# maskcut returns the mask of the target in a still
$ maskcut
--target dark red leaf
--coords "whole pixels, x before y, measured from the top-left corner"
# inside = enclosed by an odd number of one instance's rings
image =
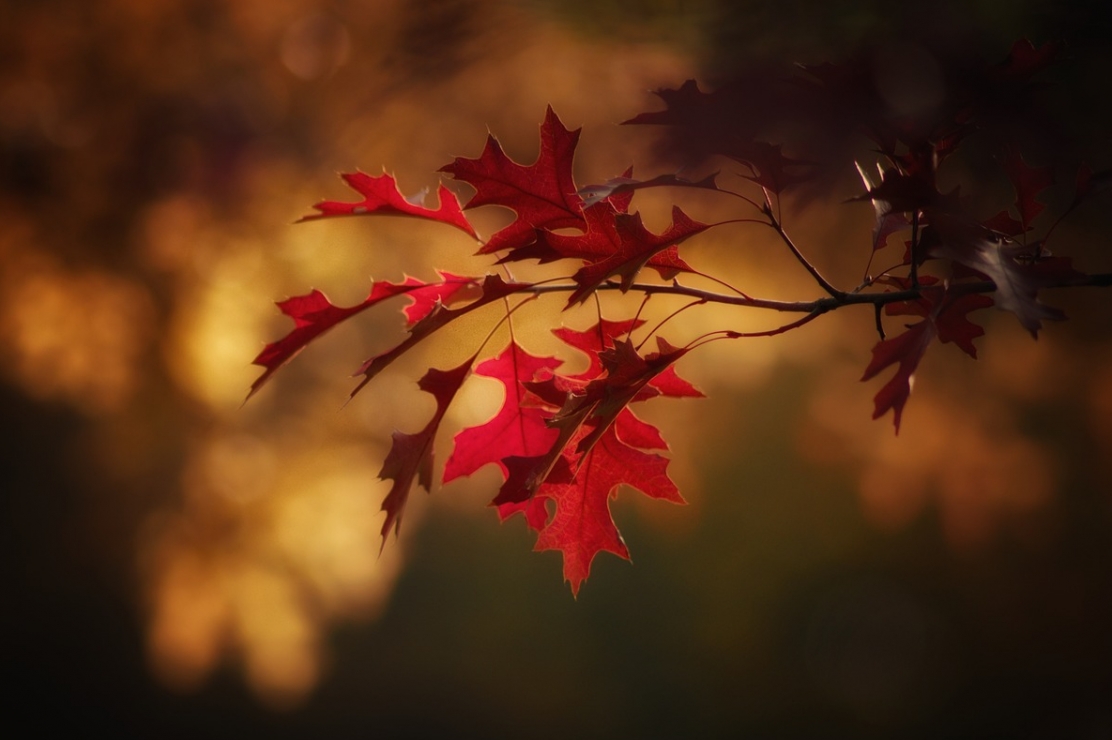
[[[987,240],[979,243],[971,254],[965,254],[961,261],[967,266],[983,274],[997,286],[993,295],[997,306],[1001,309],[1014,313],[1026,329],[1035,337],[1044,320],[1063,320],[1066,316],[1061,310],[1047,305],[1038,300],[1038,290],[1054,278],[1061,278],[1079,275],[1069,266],[1069,261],[1061,258],[1052,258],[1035,262],[1028,261],[1028,249],[1018,244],[1007,244]]]
[[[726,85],[710,93],[702,92],[694,80],[686,80],[678,90],[661,89],[654,92],[665,102],[666,110],[640,114],[622,124],[644,124],[672,126],[681,133],[682,140],[696,160],[715,155],[724,156],[747,166],[753,171],[748,177],[769,191],[778,193],[795,184],[810,178],[814,171],[814,164],[790,158],[783,154],[781,145],[768,143],[757,138],[758,118],[753,115],[752,90],[741,84]]]
[[[432,485],[433,447],[437,431],[447,409],[468,374],[475,359],[473,355],[458,367],[445,371],[430,368],[419,382],[419,388],[435,396],[437,407],[433,417],[419,433],[411,434],[395,431],[392,436],[392,445],[379,474],[380,479],[392,479],[394,482],[382,505],[382,510],[386,512],[386,518],[382,527],[383,543],[391,528],[397,533],[400,527],[402,515],[415,478],[430,493]]]
[[[442,281],[428,284],[410,291],[406,296],[412,301],[403,310],[407,326],[412,326],[430,314],[439,305],[448,305],[457,300],[466,299],[480,292],[480,282],[475,278],[439,271]]]
[[[1025,81],[1046,67],[1054,61],[1060,50],[1060,43],[1048,42],[1037,48],[1029,39],[1020,39],[1014,43],[1007,58],[1000,64],[991,70],[991,77],[1002,80]]]
[[[1030,228],[1033,221],[1046,207],[1036,199],[1055,182],[1053,167],[1030,167],[1016,149],[1009,146],[1004,163],[1004,167],[1015,189],[1017,198],[1015,204],[1024,232]]]
[[[876,221],[873,231],[873,250],[875,251],[885,247],[889,236],[902,230],[910,228],[911,222],[903,212],[893,210],[892,204],[882,198],[872,197],[871,199],[876,215]],[[884,175],[883,170],[878,167],[878,178],[874,178],[858,163],[857,168],[867,193],[875,193]]]
[[[893,410],[895,428],[898,433],[903,409],[910,394],[914,380],[914,373],[927,348],[936,335],[937,330],[933,321],[924,320],[911,326],[901,335],[878,342],[872,351],[873,357],[860,380],[867,381],[889,366],[897,364],[897,371],[875,396],[873,419],[881,417],[889,410]]]
[[[984,334],[984,328],[968,320],[968,314],[973,311],[988,308],[994,305],[993,299],[987,295],[974,293],[954,294],[935,277],[927,275],[919,278],[924,293],[919,300],[889,303],[885,308],[887,315],[915,315],[934,321],[938,339],[944,343],[952,342],[972,358],[978,357],[973,341]],[[893,279],[894,286],[901,290],[910,289],[910,280]]]
[[[679,272],[691,270],[674,249],[679,243],[705,230],[708,226],[690,219],[679,207],[672,207],[673,224],[661,235],[653,234],[645,228],[639,214],[620,214],[601,202],[592,211],[600,215],[591,219],[587,232],[581,236],[548,235],[547,241],[561,254],[595,253],[603,256],[590,261],[572,277],[579,287],[568,299],[569,306],[582,302],[608,278],[620,275],[622,291],[628,290],[640,269],[649,263],[666,280]],[[661,257],[652,264],[653,257]]]

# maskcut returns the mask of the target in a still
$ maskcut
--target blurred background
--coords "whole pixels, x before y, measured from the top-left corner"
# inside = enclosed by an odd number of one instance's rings
[[[870,52],[878,71],[891,59],[935,59],[932,49],[1002,60],[1016,38],[1065,39],[1069,51],[1040,110],[1055,122],[1028,132],[1040,163],[1056,166],[1065,185],[1050,196],[1063,207],[1081,155],[1099,169],[1111,163],[1107,29],[1086,5],[1039,2],[924,3],[673,0],[333,0],[7,0],[0,5],[0,348],[3,652],[8,718],[42,728],[142,737],[431,737],[1001,737],[1112,738],[1112,310],[1100,288],[1046,294],[1072,317],[1032,341],[1013,316],[985,311],[977,363],[947,345],[928,352],[897,438],[889,418],[871,422],[872,397],[883,382],[858,383],[875,339],[871,314],[842,311],[782,337],[711,345],[679,367],[710,399],[650,404],[643,410],[673,444],[671,472],[690,503],[681,509],[624,492],[613,506],[635,564],[600,555],[577,601],[561,582],[559,554],[536,553],[522,521],[501,524],[486,505],[499,483],[491,470],[411,500],[400,539],[379,554],[383,483],[376,478],[394,428],[416,431],[433,408],[414,383],[429,363],[446,369],[470,353],[495,320],[489,314],[438,336],[343,407],[357,365],[399,337],[397,311],[373,311],[314,345],[245,406],[256,352],[289,329],[272,302],[319,287],[340,305],[361,300],[374,279],[484,271],[467,237],[408,219],[351,219],[292,225],[316,200],[348,198],[337,171],[395,172],[404,193],[436,187],[439,166],[480,152],[489,129],[517,161],[532,162],[546,103],[582,134],[576,176],[583,185],[618,175],[632,162],[645,177],[674,170],[651,128],[613,125],[661,103],[647,91],[698,77],[706,89],[734,75]],[[819,194],[785,201],[785,222],[801,246],[840,286],[861,279],[874,217],[850,168]],[[755,295],[804,300],[817,289],[767,236],[739,224],[687,244],[687,260]],[[1086,272],[1112,272],[1102,205],[1092,204],[1058,227],[1054,247]],[[711,309],[687,312],[664,333],[677,344],[712,329],[770,329],[778,317]],[[654,231],[668,224],[668,195],[699,221],[729,217],[718,201],[644,192],[633,201]],[[499,393],[476,379],[453,408],[441,436],[440,461],[455,429],[491,416]],[[561,351],[548,332],[559,303],[540,301],[518,315],[519,338],[535,353]],[[1010,199],[990,160],[993,141],[974,142],[949,176],[974,180]],[[485,235],[507,219],[497,212],[475,217]],[[560,319],[581,328],[595,319],[587,309]],[[603,308],[611,319],[637,308],[617,300]],[[847,151],[868,158],[868,141],[845,140]]]

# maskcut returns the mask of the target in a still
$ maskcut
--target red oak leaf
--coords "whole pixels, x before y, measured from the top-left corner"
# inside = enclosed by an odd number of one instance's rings
[[[972,340],[984,334],[984,328],[968,320],[968,314],[973,311],[988,308],[994,305],[993,299],[987,295],[974,293],[955,294],[939,284],[938,278],[926,275],[919,278],[920,285],[924,288],[922,297],[918,300],[889,303],[884,310],[889,315],[913,315],[932,319],[936,325],[938,339],[943,343],[952,342],[972,358],[977,358],[977,352]],[[910,280],[896,278],[895,283],[899,289],[910,289]]]
[[[658,271],[664,279],[669,279],[679,272],[691,270],[674,249],[679,243],[705,230],[709,226],[690,219],[679,207],[673,207],[671,226],[659,235],[653,234],[645,228],[639,214],[618,214],[603,203],[590,210],[602,214],[588,222],[588,231],[581,236],[547,235],[547,241],[561,254],[592,253],[602,255],[587,264],[572,276],[578,287],[567,300],[569,306],[582,302],[608,278],[620,275],[622,292],[629,289],[641,268],[648,264]],[[663,257],[652,264],[653,257]]]
[[[570,131],[565,128],[550,106],[541,129],[541,144],[538,159],[531,166],[520,165],[508,157],[494,137],[489,135],[484,152],[476,159],[459,158],[440,170],[475,187],[476,192],[466,205],[468,209],[484,205],[497,205],[512,209],[518,215],[514,222],[497,232],[479,251],[484,254],[525,246],[534,241],[539,229],[582,228],[581,203],[572,175],[572,162],[580,130]]]
[[[902,334],[894,338],[882,340],[872,349],[873,357],[860,380],[867,381],[889,366],[898,364],[896,373],[875,396],[873,419],[881,418],[888,410],[893,410],[895,428],[898,435],[902,411],[910,394],[914,380],[914,373],[927,348],[936,335],[937,329],[933,321],[926,319],[911,326]]]
[[[438,302],[446,302],[462,291],[477,284],[476,279],[441,273],[442,281],[435,283],[426,283],[408,276],[402,283],[374,282],[369,295],[363,302],[349,307],[337,307],[318,289],[307,294],[290,298],[277,304],[282,313],[294,319],[295,328],[283,338],[266,346],[252,363],[264,367],[265,371],[253,384],[248,394],[248,398],[254,395],[276,371],[295,357],[311,342],[341,322],[390,297],[406,294],[412,302],[403,310],[410,325],[425,317]]]
[[[411,301],[403,310],[407,326],[412,326],[430,314],[439,305],[447,305],[456,300],[469,298],[472,293],[479,293],[479,280],[438,270],[442,280],[438,283],[431,283],[411,291],[406,295]]]
[[[561,376],[562,379],[586,382],[596,379],[603,373],[604,367],[599,353],[613,349],[618,338],[628,335],[632,331],[644,324],[643,320],[627,320],[617,322],[601,319],[599,323],[586,330],[576,330],[566,327],[554,328],[553,333],[568,345],[583,352],[588,356],[589,364],[587,369],[580,374]],[[705,396],[687,381],[677,376],[673,367],[669,365],[659,372],[638,395],[634,400],[639,401],[659,395],[678,398],[683,397],[701,398]]]
[[[714,120],[714,116],[708,115],[717,108],[714,92],[710,94],[701,91],[695,79],[688,79],[677,89],[662,88],[653,92],[666,104],[666,110],[639,114],[633,118],[622,122],[623,125],[638,124],[661,125],[704,125]]]
[[[375,376],[407,351],[434,332],[458,318],[499,299],[525,288],[529,284],[506,283],[497,275],[487,275],[481,286],[481,295],[474,301],[457,309],[449,309],[437,304],[432,311],[410,327],[408,337],[390,350],[366,360],[355,374],[365,376],[350,394],[352,398]]]
[[[678,90],[661,89],[654,92],[665,102],[666,111],[642,113],[622,124],[645,124],[674,126],[678,133],[681,146],[689,151],[691,158],[697,160],[713,155],[721,155],[748,166],[753,172],[748,177],[770,191],[780,193],[790,186],[808,179],[813,173],[813,163],[792,159],[783,154],[781,145],[758,140],[755,135],[760,127],[759,119],[753,115],[752,91],[739,84],[726,85],[710,93],[702,92],[694,80],[687,80]]]
[[[425,285],[415,278],[407,277],[403,283],[391,283],[383,282],[371,284],[370,293],[364,301],[354,306],[342,307],[333,305],[325,294],[316,289],[303,296],[296,296],[277,303],[280,311],[294,320],[294,327],[289,334],[265,346],[252,363],[267,368],[251,385],[247,398],[253,397],[278,369],[300,353],[308,344],[334,326],[387,298],[410,292]]]
[[[455,195],[442,184],[438,188],[439,207],[435,209],[426,208],[422,203],[407,199],[401,194],[393,177],[385,173],[377,177],[361,172],[341,174],[346,183],[363,196],[364,200],[353,203],[333,201],[323,201],[312,206],[321,212],[302,217],[299,221],[306,221],[336,216],[355,215],[401,215],[429,219],[451,225],[478,239],[477,235],[463,213]]]
[[[642,322],[638,321],[612,322],[604,320],[584,332],[561,327],[553,332],[570,345],[587,353],[590,363],[586,371],[577,375],[561,376],[526,386],[535,396],[545,401],[553,411],[546,423],[560,432],[546,453],[502,460],[509,474],[493,503],[498,506],[528,501],[543,483],[551,479],[570,439],[579,438],[578,447],[572,454],[575,458],[584,455],[614,423],[621,421],[619,434],[630,444],[645,442],[644,447],[666,449],[657,431],[635,417],[625,407],[630,403],[661,395],[682,396],[702,396],[698,390],[671,372],[671,365],[688,351],[672,347],[658,338],[659,352],[640,357],[629,340],[617,343],[617,338],[626,334]],[[585,425],[592,427],[590,434],[580,435],[580,428]]]
[[[674,348],[658,338],[661,351],[642,358],[628,339],[600,352],[598,356],[606,373],[587,383],[580,392],[568,394],[566,402],[547,423],[559,430],[559,435],[548,453],[539,458],[530,474],[524,478],[524,489],[516,487],[521,481],[508,479],[499,496],[503,500],[520,500],[534,493],[541,484],[547,480],[560,454],[567,454],[565,447],[572,438],[579,439],[573,454],[581,460],[604,435],[631,402],[658,395],[659,391],[651,390],[646,394],[645,389],[654,378],[685,354],[687,350]],[[585,435],[578,434],[583,426],[589,426],[592,430]]]
[[[1066,316],[1061,310],[1040,302],[1037,297],[1039,289],[1048,282],[1080,275],[1070,265],[1069,260],[1062,258],[1045,258],[1035,261],[1030,259],[1027,248],[1017,244],[1006,244],[991,240],[984,240],[977,243],[974,251],[961,255],[960,262],[984,275],[997,286],[993,295],[997,306],[1001,309],[1014,313],[1026,329],[1036,338],[1043,320],[1062,321]]]
[[[504,522],[511,517],[519,513],[523,515],[529,528],[537,532],[541,531],[545,526],[549,517],[549,513],[545,497],[535,496],[522,502],[509,502],[498,504],[492,504],[498,513],[500,521]]]
[[[937,279],[931,276],[923,276],[920,280],[923,287],[919,300],[889,303],[885,311],[892,315],[920,315],[925,319],[908,327],[907,331],[896,337],[880,341],[873,349],[873,357],[861,380],[867,381],[892,364],[898,364],[896,373],[875,396],[874,420],[891,410],[894,414],[894,424],[898,435],[902,411],[911,392],[917,367],[930,343],[936,338],[944,343],[953,342],[964,352],[976,359],[976,350],[972,340],[984,334],[984,329],[968,320],[969,312],[993,306],[993,300],[986,295],[967,293],[954,293],[946,286],[939,286]],[[910,289],[910,279],[892,279],[896,289]]]
[[[603,371],[603,365],[598,356],[600,352],[612,348],[617,340],[643,325],[645,321],[638,319],[615,321],[600,318],[600,322],[585,330],[578,330],[567,327],[560,327],[552,330],[553,334],[570,346],[581,351],[587,355],[589,365],[586,370],[579,374],[562,376],[569,379],[587,381],[597,378]]]
[[[939,235],[940,243],[932,249],[934,255],[952,260],[993,282],[996,287],[993,298],[1000,309],[1014,313],[1025,328],[1036,338],[1043,320],[1061,320],[1065,318],[1064,312],[1038,301],[1038,291],[1048,284],[1079,276],[1067,259],[1036,255],[1031,247],[1000,239],[983,227],[945,213],[931,213],[931,223]]]
[[[989,70],[990,78],[1001,80],[1023,81],[1028,79],[1049,65],[1054,60],[1061,48],[1060,44],[1051,42],[1036,48],[1029,39],[1020,39],[1014,43],[1007,58],[1000,64]]]
[[[584,390],[582,400],[576,402],[591,405],[589,419],[597,422],[595,430],[579,442],[578,453],[585,453],[600,438],[603,429],[610,426],[629,403],[658,395],[661,391],[651,387],[652,381],[686,354],[688,350],[673,347],[657,336],[658,352],[642,357],[638,355],[631,340],[627,339],[600,353],[599,357],[606,371],[605,375],[590,382]]]
[[[982,225],[995,232],[1010,238],[1015,238],[1027,231],[1028,229],[1023,223],[1012,216],[1007,209],[999,212],[990,218],[982,222]]]
[[[392,437],[392,445],[379,474],[380,479],[392,479],[394,482],[382,505],[382,510],[386,512],[386,518],[382,528],[383,544],[391,528],[397,533],[400,527],[402,514],[415,478],[427,491],[431,492],[433,459],[433,445],[437,431],[447,409],[469,372],[476,357],[473,356],[458,367],[445,371],[430,368],[419,382],[419,388],[435,396],[437,407],[433,417],[419,433],[411,434],[394,431]]]
[[[870,200],[877,204],[878,213],[903,212],[910,212],[924,209],[937,203],[939,195],[933,181],[933,174],[925,172],[912,175],[905,174],[895,169],[883,171],[881,183],[873,185],[870,178],[866,178],[864,171],[859,168],[859,173],[870,187],[866,193],[850,200]]]
[[[561,259],[580,259],[586,262],[597,262],[612,255],[621,238],[617,233],[619,216],[626,213],[632,197],[632,191],[619,191],[584,208],[583,214],[585,234],[578,236],[557,235],[544,230],[537,230],[536,240],[527,245],[513,249],[499,260],[499,264],[535,259],[544,264]],[[668,246],[663,250],[651,256],[646,264],[658,271],[664,279],[668,279],[680,272],[688,272],[692,270],[679,256],[675,246]]]
[[[668,460],[662,456],[637,450],[620,440],[611,427],[602,434],[597,444],[575,461],[578,471],[573,480],[566,482],[546,482],[537,492],[536,499],[552,499],[555,503],[555,511],[551,520],[541,530],[535,547],[536,551],[557,550],[563,552],[563,574],[575,596],[589,574],[592,561],[599,552],[606,551],[627,559],[630,555],[609,511],[609,502],[622,484],[631,485],[650,497],[684,504],[682,496],[667,474]],[[577,447],[578,439],[573,439],[568,448]],[[583,436],[594,431],[583,428]]]
[[[533,381],[541,372],[553,372],[562,362],[555,357],[534,357],[512,341],[501,354],[482,363],[475,370],[477,375],[493,378],[503,384],[505,395],[502,407],[494,417],[480,425],[464,429],[455,436],[453,451],[446,464],[443,481],[446,483],[460,476],[470,475],[487,463],[496,463],[507,474],[503,459],[510,456],[538,456],[549,450],[559,433],[545,424],[545,419],[552,415],[538,406],[526,405],[526,383]]]
[[[1004,167],[1016,191],[1015,207],[1019,215],[1023,231],[1030,229],[1032,222],[1046,207],[1036,199],[1055,182],[1053,167],[1032,167],[1026,163],[1021,154],[1014,147],[1008,147],[1004,163]]]
[[[893,209],[892,203],[879,197],[870,197],[876,214],[876,221],[873,231],[873,251],[886,247],[888,236],[910,227],[911,223],[904,213]],[[878,166],[878,180],[869,175],[859,163],[855,163],[867,193],[875,193],[884,176],[884,170]]]

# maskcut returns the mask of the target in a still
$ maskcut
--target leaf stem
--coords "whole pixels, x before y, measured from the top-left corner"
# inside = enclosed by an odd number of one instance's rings
[[[815,280],[822,289],[833,297],[837,298],[847,295],[832,285],[802,253],[785,231],[779,218],[772,214],[771,208],[766,208],[766,213],[770,220],[770,225],[779,236],[797,260]]]

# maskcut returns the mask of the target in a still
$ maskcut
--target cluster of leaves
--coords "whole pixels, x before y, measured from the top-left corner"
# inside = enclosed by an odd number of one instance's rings
[[[975,358],[974,339],[984,333],[969,315],[993,305],[1014,314],[1031,333],[1063,314],[1037,300],[1041,289],[1052,286],[1108,284],[1108,275],[1084,276],[1046,247],[1053,225],[1039,238],[1033,238],[1034,221],[1044,207],[1039,198],[1055,182],[1051,168],[1032,167],[1015,148],[1007,149],[1003,167],[1015,188],[1015,203],[986,221],[972,218],[958,192],[941,193],[935,180],[938,167],[979,124],[974,101],[925,122],[876,117],[863,127],[882,157],[875,176],[859,166],[865,192],[857,199],[870,201],[877,212],[870,251],[884,250],[891,236],[905,236],[900,262],[849,291],[838,289],[820,274],[786,233],[781,218],[781,194],[815,175],[813,163],[785,155],[781,144],[764,141],[735,115],[739,92],[728,85],[707,94],[692,80],[677,89],[657,91],[666,109],[639,115],[625,123],[667,126],[698,146],[690,166],[714,157],[742,166],[742,193],[719,186],[716,174],[693,180],[671,173],[640,181],[629,171],[603,183],[579,187],[571,176],[579,132],[568,130],[550,107],[540,128],[540,153],[534,164],[522,165],[509,158],[492,135],[477,159],[458,158],[440,170],[475,189],[465,206],[441,183],[436,208],[403,196],[391,175],[344,174],[361,201],[319,203],[305,220],[353,215],[406,216],[443,223],[479,241],[478,255],[490,255],[505,272],[470,277],[443,273],[435,281],[374,282],[365,301],[351,307],[336,307],[319,290],[277,304],[296,326],[254,359],[265,370],[250,389],[252,394],[308,344],[334,326],[390,298],[403,297],[408,336],[395,347],[363,362],[353,395],[409,349],[458,318],[492,304],[502,306],[501,326],[523,302],[548,293],[566,294],[565,311],[609,290],[688,297],[684,310],[709,303],[803,314],[799,318],[767,332],[716,331],[673,347],[637,316],[616,321],[601,317],[588,330],[553,329],[559,339],[589,359],[586,371],[562,373],[560,359],[532,355],[513,338],[498,353],[481,360],[482,348],[455,369],[429,369],[418,384],[436,400],[436,411],[419,433],[397,433],[379,476],[393,484],[384,502],[383,538],[399,527],[413,483],[432,489],[434,440],[449,406],[470,374],[493,378],[505,388],[504,402],[494,418],[456,433],[443,473],[444,483],[493,463],[505,481],[492,502],[502,520],[519,513],[538,534],[536,549],[562,551],[565,578],[576,593],[598,552],[629,555],[610,514],[610,501],[624,483],[655,499],[683,502],[668,473],[667,445],[658,429],[637,417],[631,406],[657,396],[696,397],[703,395],[675,373],[674,363],[709,341],[781,334],[845,305],[872,304],[880,337],[864,372],[865,381],[895,366],[894,374],[876,394],[874,419],[892,411],[897,431],[918,364],[933,341],[950,342]],[[755,298],[691,267],[679,254],[680,244],[710,228],[741,221],[772,229],[825,295],[798,303]],[[712,224],[700,223],[673,206],[671,226],[656,235],[629,206],[636,190],[664,187],[694,188],[738,201],[745,217]],[[1056,48],[1018,42],[1005,62],[985,67],[984,79],[1011,88],[1024,85],[1051,60]],[[851,69],[827,65],[807,69],[803,85],[817,95],[846,97],[860,82]],[[505,265],[528,260],[574,263],[571,275],[539,282],[516,282]],[[485,240],[480,239],[465,213],[482,205],[511,209],[515,219]],[[1081,169],[1071,210],[1106,178]],[[918,317],[897,336],[885,338],[881,315]],[[695,274],[729,289],[715,293],[681,281]],[[646,267],[661,279],[643,281]]]

